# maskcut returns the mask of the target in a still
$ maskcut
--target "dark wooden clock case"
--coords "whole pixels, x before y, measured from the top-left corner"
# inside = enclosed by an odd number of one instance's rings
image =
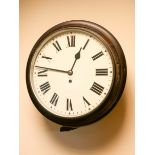
[[[44,116],[50,120],[55,122],[65,127],[60,129],[62,130],[67,130],[90,124],[95,122],[99,120],[108,114],[114,107],[117,103],[121,96],[123,92],[126,80],[127,70],[125,57],[122,49],[119,43],[116,39],[109,31],[97,24],[91,22],[80,20],[74,20],[70,21],[64,22],[53,27],[43,34],[36,43],[33,48],[28,59],[26,71],[26,78],[27,88],[30,96],[35,106]],[[113,61],[114,71],[115,75],[114,76],[114,80],[113,85],[109,94],[105,100],[101,104],[101,105],[91,112],[85,115],[79,117],[73,118],[66,118],[55,115],[46,110],[39,102],[35,96],[33,91],[31,87],[30,77],[30,73],[31,61],[34,53],[36,49],[44,39],[45,38],[51,34],[59,30],[69,28],[76,28],[74,27],[85,29],[91,31],[102,39],[103,39],[104,43],[109,50],[111,56]]]

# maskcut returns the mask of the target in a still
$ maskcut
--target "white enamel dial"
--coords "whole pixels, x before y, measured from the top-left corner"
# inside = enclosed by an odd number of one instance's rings
[[[59,31],[44,39],[44,40],[37,49],[34,54],[32,60],[31,64],[30,77],[31,85],[36,98],[43,107],[50,112],[58,116],[67,117],[76,117],[84,115],[94,110],[104,101],[112,87],[114,76],[114,70],[111,56],[108,49],[100,39],[95,35],[82,29],[75,28],[69,29]]]

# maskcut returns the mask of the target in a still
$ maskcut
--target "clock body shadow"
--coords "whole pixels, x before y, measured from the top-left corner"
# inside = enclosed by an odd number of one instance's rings
[[[123,93],[123,94],[119,101],[112,111],[106,116],[100,120],[90,125],[82,127],[79,128],[71,131],[61,132],[59,130],[60,126],[58,127],[52,122],[48,120],[43,118],[42,122],[43,121],[44,121],[46,130],[48,130],[48,133],[52,140],[57,141],[57,143],[61,143],[61,145],[66,145],[64,146],[68,147],[81,150],[86,150],[97,149],[100,147],[104,147],[114,140],[119,135],[122,130],[125,119],[126,111],[126,93]]]

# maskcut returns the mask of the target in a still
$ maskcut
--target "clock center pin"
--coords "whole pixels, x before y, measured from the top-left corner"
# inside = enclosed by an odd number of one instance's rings
[[[71,70],[69,70],[68,73],[68,75],[71,75],[69,76],[73,75],[73,71]]]

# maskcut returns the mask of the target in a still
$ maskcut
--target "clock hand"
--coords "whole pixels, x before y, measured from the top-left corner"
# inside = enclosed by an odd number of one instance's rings
[[[60,70],[51,68],[43,67],[40,66],[36,66],[34,67],[46,69],[52,71],[60,72],[69,74],[69,71]]]
[[[70,71],[72,71],[74,67],[77,60],[80,59],[80,53],[82,48],[80,48],[80,49],[75,55],[75,60],[72,66]]]

